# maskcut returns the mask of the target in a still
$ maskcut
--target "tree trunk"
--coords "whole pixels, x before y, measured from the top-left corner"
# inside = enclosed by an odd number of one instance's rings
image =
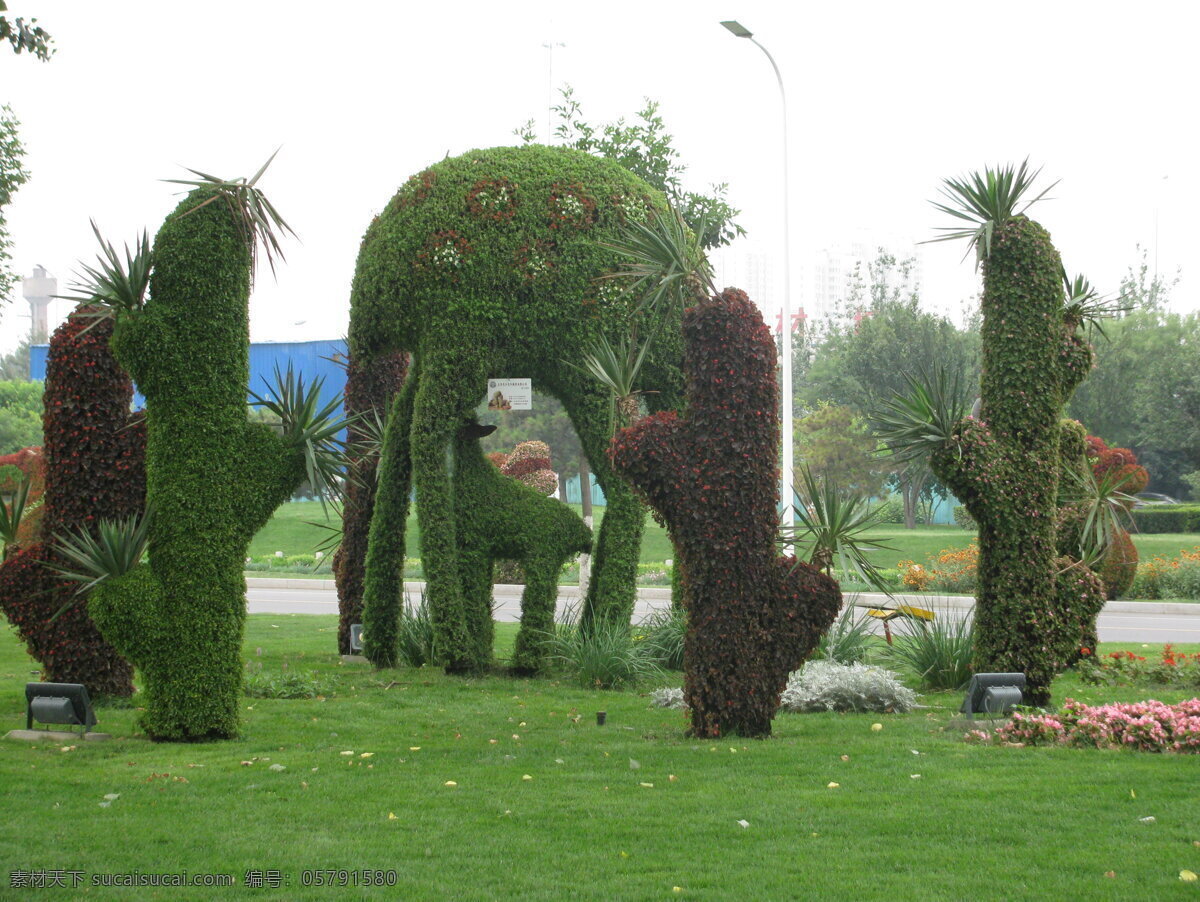
[[[928,476],[928,471],[924,470],[920,473],[907,475],[902,486],[902,493],[904,508],[904,525],[906,529],[916,529],[916,518],[920,496]]]
[[[582,515],[583,520],[590,530],[593,526],[593,515],[590,467],[585,455],[581,453],[579,461],[579,469]],[[586,598],[590,574],[590,554],[582,554],[579,559],[579,589],[581,598]]]

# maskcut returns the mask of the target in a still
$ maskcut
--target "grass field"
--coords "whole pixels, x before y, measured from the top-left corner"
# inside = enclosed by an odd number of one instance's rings
[[[1179,881],[1180,869],[1200,870],[1200,758],[1099,751],[983,747],[965,744],[946,727],[960,695],[927,694],[924,708],[908,715],[781,715],[772,740],[699,742],[685,738],[681,713],[650,708],[644,695],[580,690],[567,681],[451,678],[427,669],[377,672],[332,656],[333,617],[256,615],[249,618],[244,657],[268,674],[310,673],[328,693],[318,700],[245,699],[244,736],[237,741],[198,745],[156,745],[135,734],[133,708],[100,708],[101,728],[115,735],[107,743],[0,743],[0,790],[6,815],[0,831],[1,897],[60,899],[521,899],[898,900],[1195,899],[1197,886]],[[232,874],[238,885],[230,888],[41,890],[25,894],[9,888],[13,870],[74,869],[88,885],[104,873]],[[35,668],[10,635],[0,639],[0,729],[24,727],[22,686]],[[394,871],[396,887],[346,889],[306,887],[318,869]],[[1182,699],[1182,692],[1083,689],[1068,675],[1054,691],[1095,700]],[[254,890],[243,885],[247,872],[273,872],[282,885]],[[506,654],[513,628],[501,624],[497,653]],[[600,708],[609,714],[605,728],[595,726]]]

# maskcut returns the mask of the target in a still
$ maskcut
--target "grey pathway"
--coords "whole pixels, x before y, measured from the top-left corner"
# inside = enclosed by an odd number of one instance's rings
[[[1200,643],[1200,604],[1161,602],[1109,602],[1099,618],[1099,633],[1101,641]],[[337,614],[337,600],[332,580],[258,579],[248,579],[247,602],[250,613]],[[965,596],[936,597],[918,596],[899,596],[901,600],[956,618],[968,616],[974,600]],[[497,586],[494,595],[496,620],[512,623],[519,619],[520,586]],[[655,611],[669,606],[670,596],[667,588],[644,588],[639,590],[634,616],[635,623]],[[570,606],[578,604],[578,589],[569,586],[561,588],[558,603],[560,616]],[[889,603],[884,595],[850,595],[851,602],[863,607]],[[419,600],[423,583],[406,583],[411,602]]]

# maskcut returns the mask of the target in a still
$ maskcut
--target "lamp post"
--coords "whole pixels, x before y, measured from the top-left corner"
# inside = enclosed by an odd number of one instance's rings
[[[783,524],[789,535],[794,526],[793,487],[794,454],[793,443],[793,405],[790,276],[790,234],[787,101],[783,80],[778,66],[769,51],[753,37],[753,33],[735,20],[719,23],[736,37],[749,39],[765,54],[775,73],[780,93],[783,118],[783,275],[784,281],[781,338],[782,425],[783,441],[781,495],[783,506]],[[787,553],[794,553],[794,547],[789,543],[786,549]]]

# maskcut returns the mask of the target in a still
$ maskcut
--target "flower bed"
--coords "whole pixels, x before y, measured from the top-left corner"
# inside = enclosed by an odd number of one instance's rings
[[[1101,656],[1090,656],[1084,648],[1085,655],[1078,665],[1078,673],[1083,682],[1094,685],[1157,685],[1177,687],[1200,687],[1200,654],[1177,653],[1169,642],[1163,647],[1160,659],[1153,661],[1129,651],[1114,652]]]
[[[948,593],[972,593],[976,587],[976,571],[979,553],[977,540],[973,540],[964,548],[945,548],[935,557],[930,554],[927,567],[908,560],[899,562],[897,566],[902,584],[906,588],[919,591],[930,589]]]
[[[1058,714],[1014,714],[1011,721],[994,732],[974,730],[964,735],[968,741],[993,742],[1017,746],[1058,745],[1095,748],[1124,748],[1152,752],[1200,753],[1200,698],[1194,698],[1172,706],[1155,700],[1127,704],[1087,705],[1068,698]]]

